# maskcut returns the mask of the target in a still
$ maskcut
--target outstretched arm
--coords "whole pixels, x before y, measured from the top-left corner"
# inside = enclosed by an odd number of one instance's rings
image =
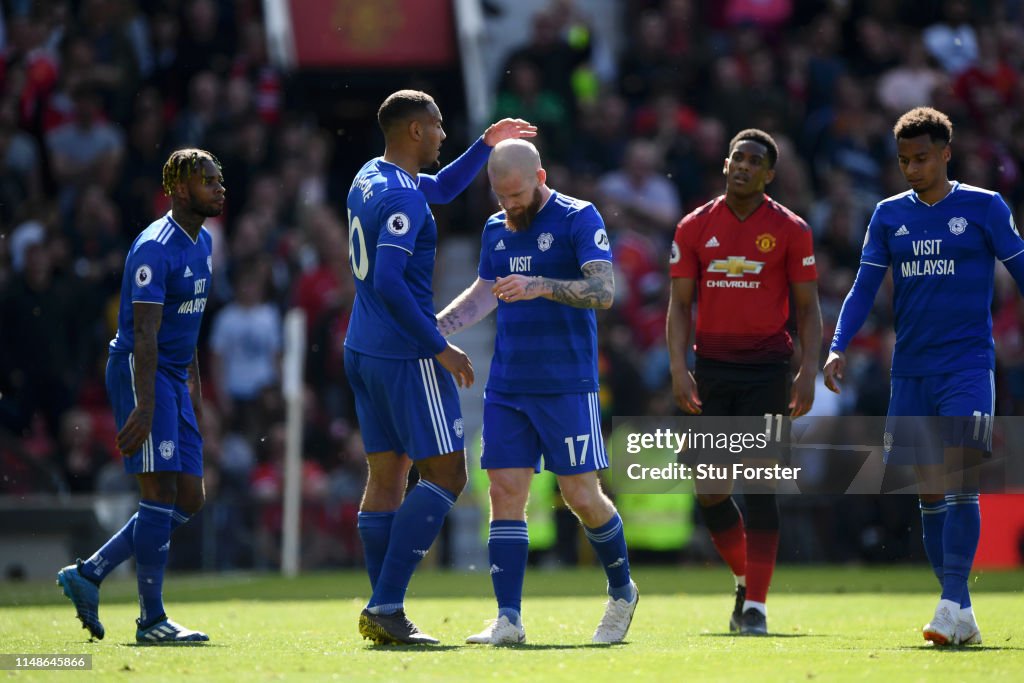
[[[535,137],[537,128],[523,119],[502,119],[489,127],[462,155],[439,171],[436,175],[418,174],[419,189],[430,204],[447,204],[466,189],[486,163],[492,148],[500,142],[507,139]]]
[[[560,303],[579,308],[607,309],[611,307],[614,297],[614,277],[612,264],[607,261],[591,261],[582,267],[583,279],[566,280],[518,275],[499,277],[493,287],[493,293],[498,299],[507,303],[529,300],[541,297]]]
[[[447,337],[473,325],[488,315],[497,305],[497,300],[492,290],[493,282],[478,277],[473,284],[456,297],[437,317],[438,328],[442,335]]]

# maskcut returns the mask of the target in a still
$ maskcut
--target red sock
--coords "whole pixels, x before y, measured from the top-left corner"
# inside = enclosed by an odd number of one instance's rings
[[[747,529],[747,551],[749,559],[747,565],[747,586],[746,599],[751,601],[765,603],[775,566],[779,537],[779,530],[773,530]]]
[[[737,523],[727,529],[711,533],[712,540],[719,554],[728,565],[735,576],[744,576],[747,571],[747,541],[742,518],[739,518]]]

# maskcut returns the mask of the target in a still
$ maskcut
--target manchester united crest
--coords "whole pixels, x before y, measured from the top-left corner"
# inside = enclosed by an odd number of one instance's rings
[[[756,237],[755,243],[758,250],[763,253],[769,253],[775,249],[777,242],[775,236],[769,233],[765,233]]]

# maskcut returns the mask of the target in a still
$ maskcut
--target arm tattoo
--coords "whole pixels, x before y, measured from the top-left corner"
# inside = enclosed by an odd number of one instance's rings
[[[474,325],[489,314],[497,305],[497,300],[491,291],[492,283],[478,278],[475,282],[452,301],[437,317],[438,328],[441,334],[446,337]]]
[[[441,334],[446,337],[451,335],[459,331],[475,320],[477,312],[477,306],[471,297],[466,297],[461,301],[456,301],[449,308],[442,312],[438,319],[438,328]]]
[[[527,289],[539,288],[549,290],[548,298],[554,301],[578,308],[607,308],[611,306],[614,295],[614,279],[612,263],[605,261],[593,261],[583,266],[584,279],[575,280],[563,280],[544,278],[538,278],[527,285]]]

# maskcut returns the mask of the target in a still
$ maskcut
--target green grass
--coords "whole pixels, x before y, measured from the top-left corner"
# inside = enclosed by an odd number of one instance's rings
[[[859,681],[1014,680],[1024,671],[1024,641],[1017,616],[1024,612],[1024,572],[985,572],[971,579],[985,644],[979,647],[943,650],[926,645],[919,634],[937,601],[937,586],[925,568],[871,569],[779,568],[770,601],[770,638],[729,637],[726,626],[732,603],[726,570],[639,568],[634,572],[643,596],[627,644],[605,648],[588,643],[603,608],[603,575],[591,570],[528,573],[524,611],[529,643],[516,649],[461,645],[465,636],[478,630],[495,610],[488,575],[424,572],[415,577],[407,605],[411,618],[444,644],[433,648],[376,648],[359,639],[355,625],[366,594],[367,581],[361,572],[307,575],[292,581],[262,575],[170,576],[165,593],[172,617],[189,627],[206,630],[213,640],[205,647],[175,648],[135,647],[133,619],[137,612],[131,580],[105,583],[101,615],[108,630],[105,641],[90,643],[58,589],[50,583],[0,584],[0,651],[7,653],[93,653],[94,673],[113,680],[172,680],[185,674],[203,681],[339,680],[344,681],[504,681],[514,671],[514,679],[530,683],[541,681],[730,681],[855,680]],[[67,679],[67,672],[17,672],[11,680]]]

